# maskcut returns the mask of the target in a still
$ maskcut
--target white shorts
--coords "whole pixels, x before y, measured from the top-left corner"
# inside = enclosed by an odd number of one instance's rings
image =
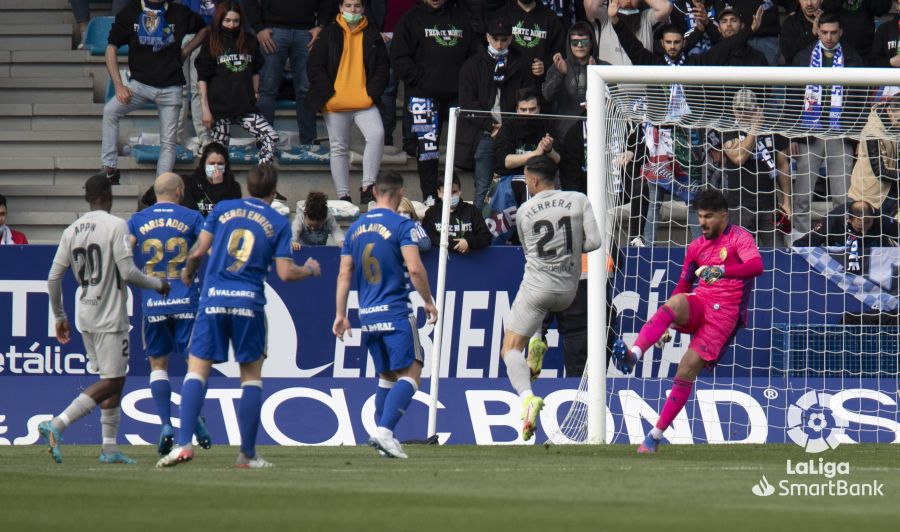
[[[505,321],[505,328],[514,333],[524,336],[531,336],[539,331],[544,319],[548,312],[559,312],[569,307],[574,299],[576,291],[569,293],[562,293],[540,292],[524,286],[520,286],[515,299],[511,307],[509,315]]]
[[[129,359],[129,332],[124,330],[119,332],[99,332],[93,333],[83,332],[82,335],[86,350],[88,359],[92,369],[99,372],[100,378],[118,378],[126,376]]]

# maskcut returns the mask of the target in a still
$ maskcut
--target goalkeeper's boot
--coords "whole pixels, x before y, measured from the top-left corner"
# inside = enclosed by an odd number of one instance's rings
[[[537,396],[532,395],[523,401],[523,412],[521,418],[523,422],[522,437],[524,441],[530,440],[536,430],[538,414],[544,408],[544,402],[542,398]]]
[[[174,447],[169,453],[158,460],[156,464],[157,468],[171,467],[191,461],[193,458],[193,450],[189,447]]]
[[[241,451],[235,464],[235,467],[241,469],[257,469],[272,468],[273,464],[260,457],[258,454],[252,458],[247,458]]]
[[[119,451],[115,451],[117,452],[107,454],[102,452],[99,456],[99,464],[125,464],[129,465],[136,464],[137,461],[125,455]]]
[[[527,362],[530,370],[531,380],[533,383],[538,378],[542,370],[542,364],[544,356],[548,348],[546,342],[540,337],[535,337],[530,340],[528,347],[528,351]]]
[[[636,357],[627,347],[623,340],[617,339],[614,343],[612,353],[612,359],[615,366],[619,371],[626,375],[631,374],[637,361]]]
[[[157,451],[160,456],[164,456],[170,452],[174,444],[174,439],[175,433],[173,427],[169,424],[164,424],[161,428]]]
[[[211,448],[211,438],[205,420],[204,416],[200,415],[199,414],[195,428],[195,435],[199,446],[207,450]]]
[[[396,438],[378,433],[381,431],[377,430],[371,435],[368,444],[377,450],[382,457],[392,458],[407,459],[408,455],[404,451],[400,443]]]
[[[59,446],[61,439],[61,434],[59,430],[54,427],[50,421],[44,421],[39,424],[38,429],[40,434],[46,441],[49,447],[48,451],[49,453],[56,463],[62,463],[62,455]]]
[[[660,440],[654,438],[648,434],[640,445],[637,449],[638,454],[652,454],[656,453],[660,443]]]

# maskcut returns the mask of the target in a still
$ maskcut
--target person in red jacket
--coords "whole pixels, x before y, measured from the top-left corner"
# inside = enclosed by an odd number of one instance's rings
[[[6,224],[7,212],[7,202],[6,197],[0,194],[0,245],[19,245],[28,244],[26,236],[21,232],[12,229]]]

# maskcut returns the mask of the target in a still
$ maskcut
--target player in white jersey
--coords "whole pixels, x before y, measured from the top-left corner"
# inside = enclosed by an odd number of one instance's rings
[[[531,370],[523,352],[530,337],[539,331],[545,315],[549,312],[557,312],[568,308],[575,297],[581,274],[581,253],[596,250],[601,244],[600,232],[590,203],[585,195],[579,192],[555,190],[557,164],[549,157],[542,155],[528,159],[525,168],[525,179],[531,198],[519,207],[516,217],[517,230],[526,260],[524,276],[506,322],[502,353],[510,381],[523,401],[523,440],[530,440],[536,428],[538,414],[543,407],[543,399],[534,395],[531,386]],[[542,361],[532,359],[538,373]]]
[[[85,182],[85,199],[90,205],[91,211],[83,215],[64,231],[49,274],[48,285],[50,301],[56,320],[56,337],[63,345],[70,340],[70,325],[63,306],[62,279],[70,266],[80,287],[75,304],[77,323],[81,332],[91,367],[99,372],[100,380],[87,388],[60,414],[51,420],[40,423],[39,432],[48,444],[50,454],[58,464],[63,460],[59,446],[62,432],[67,426],[91,412],[96,405],[101,405],[101,426],[103,442],[99,463],[136,463],[117,449],[116,440],[120,417],[119,401],[124,384],[129,357],[129,321],[126,308],[127,296],[126,283],[168,294],[170,285],[164,280],[143,275],[134,265],[126,221],[109,214],[112,204],[112,189],[105,175],[97,174]]]

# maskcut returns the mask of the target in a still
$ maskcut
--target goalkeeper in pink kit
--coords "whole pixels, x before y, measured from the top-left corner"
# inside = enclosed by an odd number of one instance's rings
[[[628,375],[645,352],[660,340],[670,328],[691,335],[691,341],[678,366],[672,391],[666,401],[657,423],[638,448],[639,453],[655,453],[663,434],[689,399],[696,378],[704,367],[712,369],[747,319],[747,305],[754,279],[763,272],[763,264],[752,234],[741,227],[729,223],[727,198],[715,189],[706,189],[699,194],[695,203],[702,235],[688,245],[680,281],[670,298],[650,319],[642,328],[633,346],[629,349],[621,339],[614,344],[612,357],[617,369]]]

